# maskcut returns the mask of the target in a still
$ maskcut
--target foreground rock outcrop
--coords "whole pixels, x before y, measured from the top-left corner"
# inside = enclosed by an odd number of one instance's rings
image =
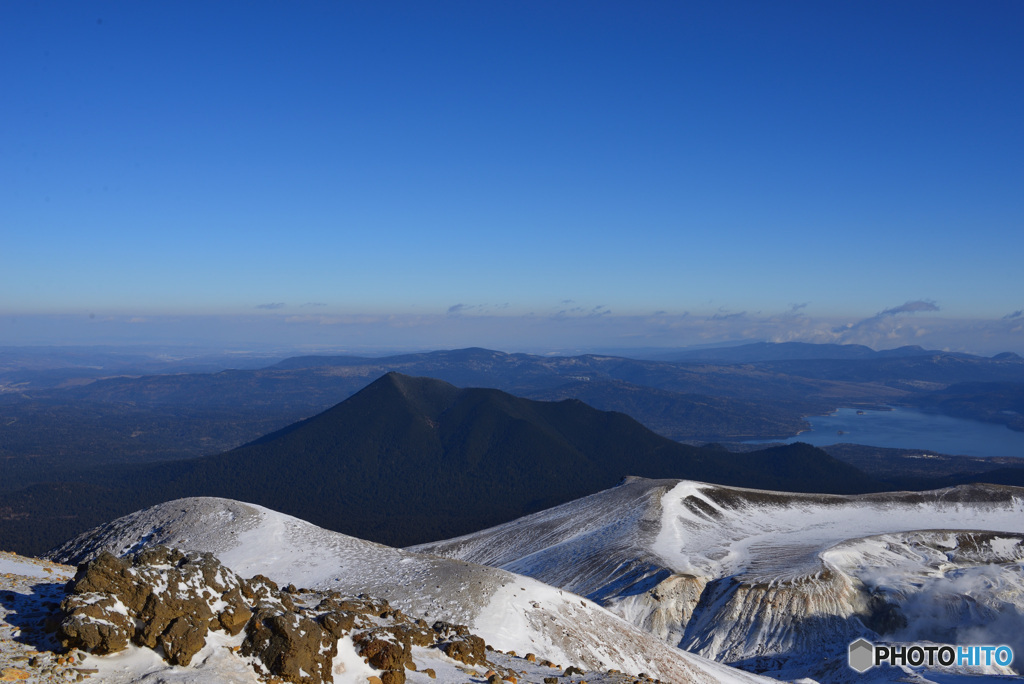
[[[413,646],[435,648],[457,662],[491,669],[499,676],[512,675],[488,660],[488,645],[465,626],[439,621],[432,624],[406,616],[383,599],[301,590],[292,586],[282,589],[261,574],[247,580],[227,569],[211,553],[189,552],[158,546],[122,559],[106,552],[80,567],[68,586],[68,594],[61,604],[62,618],[57,633],[62,646],[101,655],[118,652],[133,644],[161,650],[169,664],[187,666],[206,645],[209,632],[219,630],[230,636],[245,635],[237,649],[242,656],[250,657],[260,676],[302,684],[333,682],[333,664],[341,637],[350,636],[358,655],[379,672],[382,684],[404,684],[407,670],[418,669],[412,657]]]
[[[153,648],[161,646],[169,662],[186,666],[205,643],[205,637],[210,629],[221,629],[232,635],[239,633],[253,614],[241,594],[245,581],[222,566],[211,554],[185,553],[162,546],[141,552],[129,559],[120,559],[107,552],[81,567],[69,586],[70,593],[60,605],[65,617],[58,628],[58,636],[65,648],[77,648],[97,654],[107,654],[122,650],[132,643]]]

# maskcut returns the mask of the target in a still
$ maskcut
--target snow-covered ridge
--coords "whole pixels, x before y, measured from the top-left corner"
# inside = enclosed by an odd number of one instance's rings
[[[679,482],[674,480],[650,480],[639,478],[628,478],[619,486],[479,532],[444,541],[415,546],[408,549],[490,565],[533,577],[545,582],[599,600],[625,587],[631,578],[638,581],[663,571],[664,560],[650,548],[661,527],[662,498]]]
[[[765,576],[777,580],[781,574],[814,574],[822,568],[818,553],[843,540],[912,529],[976,529],[1016,532],[1024,531],[1024,489],[993,485],[968,485],[926,492],[899,492],[853,496],[788,493],[730,487],[688,481],[630,478],[617,487],[495,527],[453,539],[414,546],[413,550],[516,570],[587,595],[596,590],[588,562],[598,558],[606,565],[611,554],[624,560],[654,563],[681,574]]]
[[[664,640],[709,657],[758,670],[788,668],[789,675],[833,679],[847,673],[834,666],[848,643],[860,635],[875,639],[894,633],[904,608],[918,616],[943,587],[972,592],[974,603],[988,608],[965,612],[960,627],[975,629],[1024,615],[1021,593],[1021,535],[1024,531],[1024,489],[1003,486],[971,485],[928,492],[903,492],[855,496],[796,494],[716,486],[697,482],[631,479],[616,488],[465,537],[414,547],[419,551],[495,565],[586,595]],[[896,544],[896,539],[917,539],[923,548],[947,542],[945,564],[919,550],[885,556],[877,545]],[[886,588],[899,577],[932,577],[929,591],[918,591],[914,581],[897,582],[898,589]],[[957,636],[956,625],[930,631],[932,638]],[[952,579],[976,576],[980,581],[954,583]],[[815,654],[818,665],[800,659]],[[822,653],[833,660],[822,666]]]
[[[665,681],[755,681],[756,677],[673,648],[601,607],[574,594],[513,573],[481,565],[404,551],[352,538],[258,506],[217,498],[193,498],[168,502],[121,518],[68,542],[49,555],[71,563],[83,562],[106,550],[119,555],[162,544],[189,551],[210,551],[226,566],[243,576],[262,574],[283,585],[379,596],[408,614],[466,625],[496,648],[541,654],[550,660],[591,670],[617,669],[626,672],[646,672]]]
[[[901,492],[853,496],[794,494],[716,486],[683,481],[663,497],[661,528],[651,549],[676,571],[707,575],[738,575],[767,581],[815,574],[823,569],[819,553],[844,540],[872,535],[921,529],[982,530],[1024,532],[1024,489],[991,485],[969,485],[926,492]]]

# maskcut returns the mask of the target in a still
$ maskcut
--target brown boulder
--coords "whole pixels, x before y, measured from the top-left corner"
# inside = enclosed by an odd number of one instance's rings
[[[65,645],[97,653],[108,653],[125,648],[128,640],[151,648],[162,647],[168,661],[174,664],[187,664],[204,645],[209,628],[221,628],[238,635],[252,614],[243,597],[244,582],[209,553],[184,553],[179,550],[159,546],[146,549],[129,558],[120,559],[105,551],[94,560],[80,566],[74,580],[68,586],[70,594],[61,605],[64,616],[58,629],[58,636]],[[256,581],[257,590],[270,589],[273,583]],[[220,613],[215,615],[212,605],[218,605]]]
[[[164,592],[150,593],[142,610],[136,613],[136,617],[144,623],[136,632],[135,637],[136,642],[154,649],[162,634],[169,628],[170,624],[180,617],[188,617],[193,625],[203,624],[203,638],[205,639],[206,627],[214,615],[207,601],[197,594]],[[170,571],[168,581],[177,583],[182,580],[180,573]]]
[[[367,660],[372,667],[379,670],[399,670],[404,668],[407,656],[407,652],[401,644],[378,638],[369,638],[356,644],[359,655]]]
[[[337,640],[312,619],[293,612],[285,612],[272,615],[257,613],[249,623],[246,636],[241,648],[242,656],[257,656],[272,674],[291,682],[305,684],[319,684],[324,681],[332,681],[331,667],[333,659],[337,654]]]
[[[103,655],[120,651],[127,647],[135,628],[134,620],[123,612],[123,608],[115,597],[92,594],[87,595],[72,594],[62,602],[61,608],[67,616],[61,621],[57,631],[57,636],[64,648],[75,648]]]
[[[261,574],[258,574],[248,580],[242,582],[241,591],[244,597],[253,603],[257,603],[263,600],[269,600],[277,597],[281,594],[276,583]]]
[[[405,684],[406,680],[406,673],[402,670],[389,670],[381,673],[380,677],[382,684]]]
[[[471,634],[463,637],[457,637],[440,645],[441,650],[449,657],[469,665],[476,665],[486,662],[486,645],[483,639]]]
[[[189,665],[193,656],[205,646],[205,638],[208,630],[206,621],[196,622],[189,616],[182,616],[173,620],[167,629],[159,636],[159,642],[163,649],[167,659],[171,664],[185,666]]]
[[[468,636],[470,632],[468,627],[464,625],[459,625],[443,621],[436,621],[431,628],[440,635],[445,638],[455,635],[456,636]]]
[[[234,587],[222,595],[222,599],[229,605],[218,614],[217,619],[221,627],[232,636],[239,634],[254,614],[245,603],[239,587]]]
[[[70,593],[79,594],[98,593],[116,595],[130,611],[137,611],[141,608],[152,589],[151,583],[141,581],[130,572],[131,562],[116,557],[105,551],[92,561],[79,566],[74,579],[69,584]]]
[[[398,625],[392,630],[396,638],[411,645],[423,647],[428,647],[434,644],[437,637],[436,633],[429,629],[417,624]]]
[[[348,634],[353,628],[355,624],[355,615],[351,612],[340,610],[332,610],[319,617],[319,621],[322,627],[332,635],[335,639],[339,639]]]

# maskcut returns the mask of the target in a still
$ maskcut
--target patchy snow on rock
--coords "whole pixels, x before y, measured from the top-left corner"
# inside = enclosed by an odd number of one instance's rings
[[[196,655],[188,667],[170,666],[157,651],[147,648],[131,645],[124,651],[101,657],[93,657],[88,660],[89,666],[98,670],[94,677],[99,681],[115,684],[147,683],[187,684],[191,683],[202,684],[221,682],[232,684],[259,684],[260,681],[251,665],[232,651],[242,642],[244,635],[232,637],[220,632],[210,632],[205,646]]]

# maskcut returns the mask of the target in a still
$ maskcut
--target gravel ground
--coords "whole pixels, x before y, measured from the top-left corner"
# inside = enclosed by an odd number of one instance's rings
[[[74,567],[16,555],[12,553],[0,552],[0,683],[9,681],[38,683],[85,681],[93,674],[88,655],[79,652],[57,653],[59,645],[46,627],[47,620],[55,613],[64,594],[64,585],[75,573]]]

